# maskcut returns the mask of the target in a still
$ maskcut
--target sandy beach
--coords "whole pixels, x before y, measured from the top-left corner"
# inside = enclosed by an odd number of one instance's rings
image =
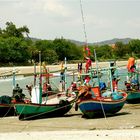
[[[76,140],[77,138],[81,140],[84,140],[88,138],[91,139],[95,138],[94,139],[98,140],[102,139],[109,140],[119,140],[123,139],[128,140],[140,140],[140,104],[134,104],[136,105],[129,104],[125,104],[124,108],[121,111],[114,115],[110,116],[106,116],[106,118],[99,118],[87,119],[83,117],[81,112],[79,111],[81,110],[75,111],[73,107],[67,114],[62,117],[50,118],[41,119],[26,121],[20,121],[17,116],[0,118],[0,140],[16,140],[14,139],[22,140],[26,138],[29,140],[41,140],[45,138],[46,139],[53,140],[58,139],[56,140],[62,139],[60,140],[67,139]]]
[[[76,139],[83,140],[87,139],[104,140],[140,140],[140,104],[125,104],[125,105],[121,111],[114,115],[101,118],[97,118],[89,119],[84,118],[81,113],[80,110],[76,111],[75,112],[74,107],[65,115],[63,117],[53,118],[40,119],[27,121],[20,121],[17,116],[7,117],[1,117],[0,120],[0,140],[21,140],[25,139],[32,140],[40,140],[44,139],[51,140],[65,140],[69,139],[74,140],[78,140]],[[20,71],[17,73],[22,74],[29,74],[33,73],[33,66],[27,67],[22,67],[15,67]],[[60,69],[60,65],[54,65],[52,66],[46,66],[48,67],[50,71],[55,71]],[[121,61],[117,62],[117,67],[122,67],[126,66],[127,62],[128,61]],[[110,64],[107,62],[100,62],[98,67],[106,67]],[[13,68],[9,67],[5,67],[7,68],[0,68],[0,73],[5,72],[3,71],[13,70]],[[77,64],[68,64],[67,66],[69,69],[73,69],[77,68]],[[95,66],[95,63],[93,63],[93,66]]]

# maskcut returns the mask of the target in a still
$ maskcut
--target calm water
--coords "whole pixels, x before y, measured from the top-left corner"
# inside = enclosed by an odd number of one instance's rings
[[[13,82],[12,76],[11,78],[1,79],[0,80],[0,96],[5,95],[7,95],[12,96]],[[26,85],[30,85],[31,83],[33,86],[34,81],[34,77],[33,76],[25,77],[21,76],[17,76],[16,79],[16,84],[18,83],[21,88],[23,89],[24,95],[25,93],[28,97],[28,92],[26,88]],[[52,77],[54,78],[50,78],[50,82],[53,89],[58,89],[60,81],[60,77]],[[70,76],[68,77],[67,78],[67,88],[73,80],[73,78],[74,77]],[[36,82],[37,86],[39,84],[39,80],[37,77]],[[42,79],[43,81],[45,80],[43,79]]]
[[[12,77],[10,78],[4,79],[0,79],[0,96],[5,95],[7,95],[11,96],[12,94],[13,82]],[[32,76],[27,77],[19,76],[17,77],[16,78],[16,83],[20,84],[18,85],[23,89],[24,95],[25,93],[28,97],[29,96],[28,92],[26,88],[26,85],[31,84],[35,83],[34,82],[34,77]],[[59,87],[60,77],[53,77],[55,78],[51,78],[50,81],[52,88],[58,89],[57,88]],[[124,81],[126,80],[126,76],[120,76],[120,80],[118,84],[119,88],[120,89],[124,89]],[[67,79],[68,83],[67,81],[67,88],[73,80],[73,77],[72,76],[68,76]],[[106,75],[102,76],[101,80],[102,80],[103,82],[104,80],[107,85],[109,75]],[[118,74],[122,73],[125,74],[126,70],[127,69],[119,69],[119,73]],[[94,81],[97,85],[97,81],[99,80],[95,79],[94,80]],[[37,85],[39,82],[39,80],[37,80]]]

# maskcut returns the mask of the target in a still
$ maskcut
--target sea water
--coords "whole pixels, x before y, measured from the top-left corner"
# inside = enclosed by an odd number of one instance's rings
[[[1,78],[0,81],[0,96],[6,95],[11,96],[12,96],[13,84],[13,78],[11,77],[7,78],[9,77],[5,78]],[[27,91],[26,85],[33,85],[34,83],[34,76],[26,76],[28,77],[20,76],[15,76],[15,86],[17,83],[20,87],[21,88],[23,89],[23,93],[27,96],[29,96],[28,89]],[[61,78],[60,80],[60,77],[54,77],[49,79],[52,89],[58,90]],[[67,79],[66,88],[68,88],[73,80],[73,76],[69,76],[65,79]],[[36,85],[39,85],[39,77],[37,77],[36,80]],[[42,84],[45,80],[45,78],[42,78]]]
[[[5,95],[12,96],[13,84],[13,78],[11,77],[3,79],[1,77],[0,82],[0,96]],[[30,76],[26,77],[22,76],[16,76],[15,78],[16,84],[19,84],[20,88],[24,89],[23,90],[23,92],[28,98],[29,94],[28,91],[26,87],[26,85],[33,85],[34,83],[34,76]],[[120,69],[118,70],[118,74],[120,78],[120,79],[118,83],[118,85],[119,89],[123,89],[125,88],[124,83],[125,80],[126,82],[126,69]],[[53,89],[57,89],[59,88],[60,80],[61,80],[60,77],[54,77],[49,79],[50,81],[50,83]],[[109,74],[103,74],[103,75],[100,79],[100,80],[105,82],[107,86],[109,79]],[[66,87],[68,88],[73,80],[73,76],[71,75],[72,76],[67,76],[67,82]],[[94,80],[93,78],[93,82],[96,84],[94,85],[98,85],[98,79],[96,78]],[[36,83],[38,86],[39,82],[39,77],[37,77],[36,79]],[[77,80],[76,76],[75,78],[75,82]],[[45,80],[44,78],[43,81]]]

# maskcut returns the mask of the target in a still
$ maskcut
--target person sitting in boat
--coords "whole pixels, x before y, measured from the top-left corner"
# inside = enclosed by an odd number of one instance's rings
[[[84,84],[83,82],[84,85],[89,85],[90,79],[89,75],[88,77],[87,75],[84,80]]]
[[[118,81],[121,79],[119,78],[113,77],[112,81],[112,85],[113,91],[117,91],[118,87]],[[110,80],[108,83],[108,87],[111,87]]]
[[[131,85],[130,81],[125,81],[126,90],[129,91],[131,90]]]
[[[15,98],[16,102],[24,102],[25,94],[22,93],[22,90],[19,86],[19,84],[16,84],[16,86],[13,90],[13,96],[11,97]]]
[[[139,90],[139,84],[138,80],[134,79],[132,79],[131,82],[132,90]]]
[[[72,82],[68,90],[72,92],[73,91],[77,90],[77,86],[76,82]]]
[[[113,91],[117,91],[118,87],[118,81],[121,79],[114,77],[112,81]]]

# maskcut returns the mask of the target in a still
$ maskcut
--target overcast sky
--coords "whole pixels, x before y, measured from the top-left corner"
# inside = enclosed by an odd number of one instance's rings
[[[81,12],[80,5],[80,0],[0,0],[0,26],[2,29],[5,28],[5,22],[9,21],[13,22],[18,28],[25,25],[29,28],[30,32],[29,36],[38,38],[43,39],[50,39],[52,40],[56,38],[61,38],[62,36],[67,39],[73,39],[79,41],[85,41],[83,25]],[[115,38],[124,38],[128,37],[133,38],[140,38],[140,0],[81,0],[82,2],[83,11],[85,22],[87,38],[88,42],[91,43],[99,41],[102,41]]]

